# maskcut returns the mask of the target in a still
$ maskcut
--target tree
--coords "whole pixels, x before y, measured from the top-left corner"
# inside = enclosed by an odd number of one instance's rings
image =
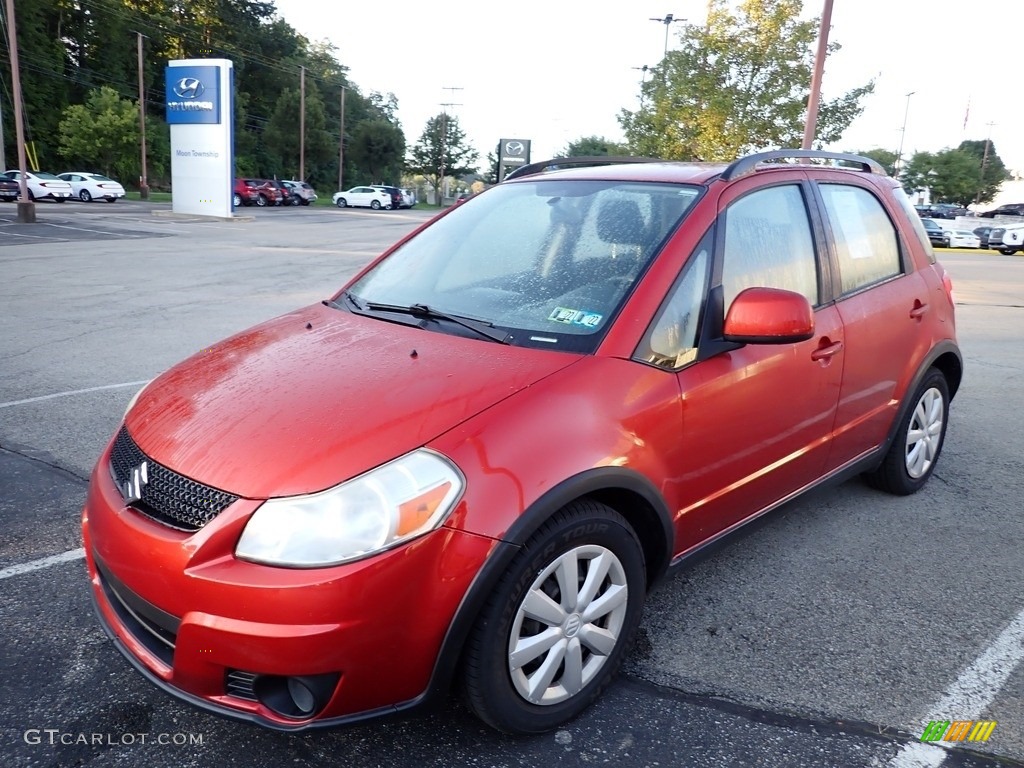
[[[125,179],[134,178],[140,165],[139,116],[138,104],[120,97],[113,88],[104,86],[92,93],[84,105],[73,105],[66,108],[59,124],[59,145],[62,156],[69,164],[101,169],[104,174]]]
[[[978,180],[977,191],[972,202],[979,203],[988,203],[993,200],[1003,182],[1010,178],[1010,173],[997,153],[994,144],[990,141],[964,140],[957,149],[968,153],[976,158],[978,165]]]
[[[853,151],[852,154],[863,156],[874,160],[880,164],[890,176],[896,177],[896,170],[895,165],[897,157],[897,153],[883,148],[875,148],[875,149],[859,151]]]
[[[382,118],[361,122],[353,132],[349,148],[353,163],[366,171],[374,183],[383,183],[400,178],[405,150],[405,137],[398,126]]]
[[[978,158],[970,152],[960,149],[949,149],[936,153],[921,152],[915,153],[905,168],[901,180],[902,185],[909,193],[929,188],[932,202],[953,203],[964,206],[973,203],[978,192],[980,172],[980,163]]]
[[[603,137],[590,135],[568,143],[558,156],[563,157],[575,157],[621,155],[627,155],[629,151],[626,145],[613,142]]]
[[[411,149],[408,165],[410,171],[421,174],[441,193],[440,186],[442,178],[468,174],[477,172],[478,152],[469,145],[456,117],[442,113],[429,119],[416,145]]]
[[[681,47],[668,53],[643,87],[643,105],[635,112],[621,110],[619,118],[633,152],[672,159],[727,160],[766,147],[799,147],[802,141],[819,21],[799,21],[803,0],[741,0],[736,6],[728,0],[709,0],[706,26],[687,26],[680,34]],[[855,117],[862,112],[861,99],[875,89],[873,80],[836,98],[822,99],[817,124],[816,145],[836,142]],[[830,43],[829,52],[839,50],[838,43]]]

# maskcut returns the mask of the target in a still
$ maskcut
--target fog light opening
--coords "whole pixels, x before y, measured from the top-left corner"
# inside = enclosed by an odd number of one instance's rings
[[[254,692],[258,701],[279,716],[296,720],[305,720],[318,715],[328,703],[341,675],[329,674],[285,677],[262,675],[258,677],[254,685]]]

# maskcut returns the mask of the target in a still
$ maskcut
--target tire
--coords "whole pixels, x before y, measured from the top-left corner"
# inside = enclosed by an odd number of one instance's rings
[[[268,198],[262,193],[258,195],[258,196],[255,202],[258,207],[266,207],[268,203]]]
[[[336,202],[337,207],[342,208],[348,207],[347,206],[347,201],[343,198],[339,198]]]
[[[301,199],[301,203],[303,206],[307,206],[310,205],[310,201],[306,199]]]
[[[68,198],[59,197],[57,198],[53,198],[56,203],[61,203],[61,204],[66,202]]]
[[[912,406],[901,419],[894,440],[880,466],[865,476],[869,485],[895,495],[910,495],[921,489],[933,472],[940,455],[947,427],[950,398],[948,384],[944,375],[933,367],[925,376],[911,399]]]
[[[118,198],[110,197],[112,198],[106,198],[106,202],[109,203],[114,203],[116,202]]]
[[[1002,247],[998,249],[1001,254],[1008,255],[1012,255],[1016,253],[1017,249],[1005,247]]]
[[[371,209],[375,210],[379,210],[381,207],[381,203],[377,200],[372,200],[370,205]]]
[[[82,189],[79,194],[79,197],[82,202],[87,203],[92,201],[92,197],[90,193],[86,189]]]
[[[463,672],[465,694],[471,710],[492,728],[509,733],[541,733],[565,723],[593,703],[612,680],[635,637],[646,593],[646,573],[642,549],[631,527],[621,515],[602,503],[577,500],[554,515],[530,538],[492,592],[467,641]],[[581,592],[563,595],[559,583],[574,583]],[[587,610],[595,612],[587,621]],[[574,661],[567,669],[566,659]]]
[[[243,202],[241,196],[237,193],[233,193],[232,199],[234,208],[242,207]]]

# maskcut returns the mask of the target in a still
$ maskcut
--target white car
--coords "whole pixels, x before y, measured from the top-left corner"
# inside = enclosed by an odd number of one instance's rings
[[[410,188],[401,188],[404,204],[405,207],[410,208],[416,205],[417,201],[415,191]]]
[[[25,174],[29,200],[51,199],[57,202],[62,203],[73,196],[73,192],[69,183],[52,174],[44,172],[33,172],[29,171]],[[7,170],[4,175],[20,183],[21,174],[20,170]]]
[[[948,230],[949,236],[949,242],[948,247],[955,248],[980,248],[981,241],[979,237],[971,231],[965,230]]]
[[[125,196],[125,191],[122,185],[116,181],[100,174],[85,172],[67,172],[58,174],[58,178],[68,182],[71,186],[73,194],[84,202],[102,199],[112,203]]]
[[[369,207],[376,210],[381,208],[388,209],[392,207],[391,195],[384,190],[366,186],[359,186],[348,190],[335,193],[332,197],[333,204],[340,208],[351,207]]]

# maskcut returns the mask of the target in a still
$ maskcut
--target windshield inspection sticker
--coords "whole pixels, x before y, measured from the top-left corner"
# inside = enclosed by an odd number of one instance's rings
[[[566,324],[579,325],[589,328],[595,328],[600,323],[603,318],[603,314],[580,310],[558,307],[551,312],[547,320]]]

